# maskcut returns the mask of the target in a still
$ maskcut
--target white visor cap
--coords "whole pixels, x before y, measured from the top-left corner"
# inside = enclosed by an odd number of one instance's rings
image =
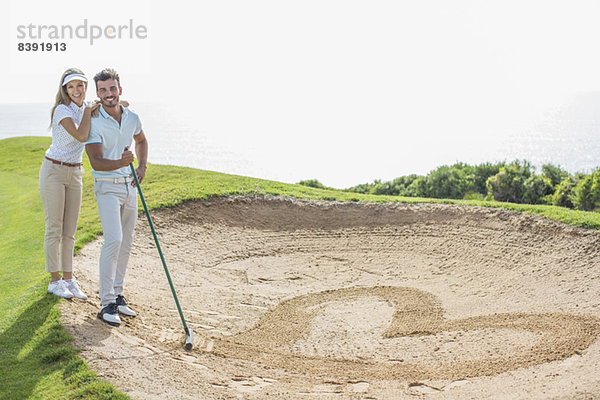
[[[70,74],[65,77],[62,84],[64,86],[71,81],[76,80],[80,80],[84,82],[86,82],[88,81],[86,77],[84,75],[76,73],[72,74]]]

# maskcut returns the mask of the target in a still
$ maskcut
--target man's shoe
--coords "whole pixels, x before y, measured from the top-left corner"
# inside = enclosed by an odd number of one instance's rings
[[[75,297],[79,299],[85,300],[88,298],[86,294],[81,291],[78,281],[73,277],[70,281],[64,281],[66,282],[66,286],[68,289],[73,295]]]
[[[118,308],[118,312],[126,316],[134,317],[136,316],[136,312],[130,308],[127,304],[125,299],[123,295],[118,295],[116,300],[116,304]]]
[[[98,318],[107,323],[113,326],[119,326],[121,322],[118,312],[117,306],[115,303],[111,303],[106,306],[102,308],[98,314]]]
[[[73,297],[73,293],[68,289],[66,283],[62,280],[63,279],[52,282],[49,283],[47,292],[63,298],[67,298],[68,299]]]

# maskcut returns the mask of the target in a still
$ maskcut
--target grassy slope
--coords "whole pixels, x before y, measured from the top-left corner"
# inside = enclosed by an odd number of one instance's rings
[[[45,293],[48,277],[44,270],[43,237],[44,225],[43,210],[38,190],[38,172],[43,155],[50,142],[50,138],[14,138],[0,141],[0,261],[0,348],[0,399],[127,398],[109,385],[99,380],[79,358],[70,344],[71,339],[60,324],[56,298]],[[349,201],[363,201],[440,202],[505,208],[542,215],[552,219],[590,228],[600,229],[600,214],[575,211],[549,206],[537,206],[475,201],[459,201],[372,196],[320,189],[179,167],[150,165],[144,185],[144,193],[150,208],[169,207],[188,200],[235,194],[267,194],[304,198]],[[84,179],[84,194],[76,245],[78,249],[101,232],[94,199],[89,164],[85,158],[87,175]]]
[[[0,277],[0,391],[0,399],[68,399],[72,398],[111,399],[127,398],[122,394],[117,393],[113,387],[99,380],[79,358],[70,343],[71,339],[60,323],[56,297],[45,294],[48,280],[44,268],[43,240],[44,230],[43,210],[38,190],[38,171],[45,151],[50,141],[45,138],[19,138],[0,141]],[[89,203],[85,208],[88,215],[93,214]]]

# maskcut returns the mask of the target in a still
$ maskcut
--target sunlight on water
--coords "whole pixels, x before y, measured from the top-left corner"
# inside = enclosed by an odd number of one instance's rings
[[[229,120],[205,114],[191,107],[142,103],[134,104],[133,109],[140,114],[150,145],[150,162],[184,166],[293,183],[303,179],[317,178],[326,185],[342,188],[379,179],[387,180],[413,173],[424,174],[439,166],[456,162],[476,163],[526,159],[538,167],[545,163],[556,163],[571,172],[589,172],[600,165],[600,92],[575,96],[558,102],[554,100],[540,106],[509,114],[491,112],[485,115],[475,115],[469,119],[447,116],[441,121],[436,121],[435,115],[419,117],[417,127],[405,125],[400,121],[391,128],[374,121],[371,131],[367,125],[353,131],[346,122],[329,121],[327,126],[311,126],[311,121],[283,126],[274,126],[265,121],[232,115]],[[0,139],[16,136],[48,136],[49,104],[1,104],[0,109]]]

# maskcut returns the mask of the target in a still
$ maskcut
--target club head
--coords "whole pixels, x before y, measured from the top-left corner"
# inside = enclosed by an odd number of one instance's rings
[[[193,333],[192,329],[188,328],[186,334],[185,350],[191,350],[193,346]]]

